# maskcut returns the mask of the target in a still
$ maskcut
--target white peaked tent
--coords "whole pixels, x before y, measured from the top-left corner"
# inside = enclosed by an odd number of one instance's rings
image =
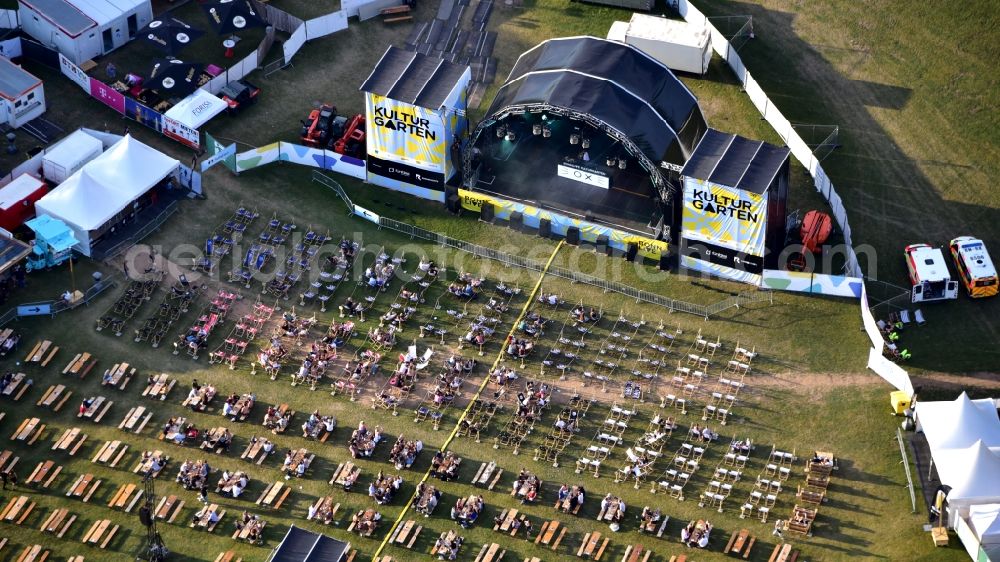
[[[988,504],[984,505],[977,505],[970,508],[970,513],[969,517],[970,525],[975,532],[981,544],[989,551],[991,547],[1000,549],[1000,504]]]
[[[942,483],[952,487],[947,497],[949,509],[959,508],[960,514],[967,515],[969,506],[1000,502],[1000,450],[992,450],[978,439],[973,445],[963,449],[952,449],[939,451],[934,454],[938,473]]]
[[[79,242],[75,249],[87,256],[91,256],[91,247],[96,238],[102,234],[105,226],[151,189],[178,169],[179,162],[127,135],[72,175],[35,204],[38,215],[46,214],[64,221],[73,231]]]
[[[1000,421],[994,401],[990,399],[971,400],[965,392],[953,401],[927,402],[918,402],[916,406],[916,417],[919,431],[924,432],[933,455],[937,461],[937,451],[944,449],[965,449],[980,439],[988,448],[1000,448]]]

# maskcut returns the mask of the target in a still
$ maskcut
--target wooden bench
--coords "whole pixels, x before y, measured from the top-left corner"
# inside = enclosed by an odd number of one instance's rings
[[[102,481],[95,478],[93,474],[81,474],[78,478],[70,487],[66,494],[67,497],[81,498],[84,503],[87,503],[96,490],[98,489]]]
[[[28,485],[36,485],[41,484],[41,488],[48,489],[56,477],[62,471],[62,466],[57,466],[54,461],[48,460],[49,461],[39,462],[28,478],[25,482]]]
[[[111,441],[106,441],[102,447],[98,451],[92,460],[93,463],[100,464],[106,464],[114,469],[122,459],[128,449],[128,445],[118,439]]]
[[[136,368],[132,367],[127,363],[120,363],[113,365],[111,369],[106,370],[101,382],[102,386],[111,386],[123,391],[134,376],[136,372]],[[143,396],[148,395],[144,391]]]
[[[600,532],[595,531],[586,534],[582,543],[577,552],[577,557],[590,558],[599,561],[603,555],[606,548],[609,542],[609,538],[603,537]]]
[[[18,525],[21,525],[27,518],[35,507],[35,502],[30,500],[29,496],[18,496],[10,499],[10,500],[0,513],[0,520]]]
[[[142,392],[142,396],[160,400],[165,400],[167,396],[176,383],[176,379],[171,379],[166,373],[153,376],[152,380]]]
[[[136,505],[144,493],[143,489],[135,484],[122,484],[109,503],[108,507],[113,509],[122,508],[126,513],[130,513]]]
[[[281,481],[277,481],[266,488],[257,500],[256,504],[263,507],[269,507],[275,509],[279,509],[289,494],[291,490],[290,486]]]
[[[242,562],[242,557],[236,557],[235,552],[231,551],[226,551],[219,554],[216,558],[214,562]]]
[[[486,486],[488,490],[492,491],[500,479],[503,473],[503,469],[499,468],[494,461],[489,463],[482,463],[472,481],[472,485],[477,485]]]
[[[88,438],[87,434],[82,433],[80,428],[74,427],[72,428],[67,428],[64,432],[52,446],[52,450],[56,451],[66,451],[71,457],[75,455]]]
[[[100,423],[105,415],[113,404],[113,401],[108,400],[102,396],[96,396],[88,409],[83,412],[77,412],[77,418],[86,418],[90,419],[95,423]]]
[[[44,562],[50,554],[50,551],[41,546],[36,544],[27,546],[22,550],[20,555],[16,558],[16,562]]]
[[[42,367],[46,367],[51,361],[59,350],[59,346],[54,346],[52,342],[48,340],[44,340],[36,343],[24,360],[26,362],[40,363]]]
[[[383,18],[383,23],[392,23],[412,20],[414,18],[411,14],[411,6],[405,4],[403,5],[386,8],[381,10],[380,14]]]
[[[40,527],[40,531],[47,532],[55,534],[58,538],[62,538],[75,521],[77,516],[69,513],[68,509],[62,508],[53,511]]]
[[[96,365],[97,361],[90,353],[84,352],[76,355],[67,365],[62,371],[62,374],[70,374],[75,375],[82,379],[89,373],[92,368]]]
[[[687,562],[687,560],[686,555],[672,555],[669,561],[670,562]]]
[[[162,497],[154,512],[156,518],[172,524],[182,510],[185,502],[181,500],[175,495],[170,495]]]
[[[135,406],[129,410],[118,427],[121,430],[139,434],[150,420],[153,414],[142,406]]]
[[[769,562],[796,562],[799,555],[799,551],[794,549],[790,543],[783,543],[775,546],[769,559]]]
[[[15,373],[8,385],[3,390],[2,395],[5,396],[11,397],[15,402],[20,400],[26,392],[33,384],[32,379],[28,379],[24,373]]]
[[[202,509],[200,517],[190,523],[189,527],[193,528],[197,527],[205,529],[209,533],[213,532],[218,523],[221,522],[225,514],[225,510],[221,509],[217,504],[209,504]],[[218,520],[214,523],[209,523],[209,517],[212,512],[216,512],[218,516]]]
[[[15,440],[25,442],[29,445],[33,445],[41,435],[46,426],[39,418],[26,418],[11,436],[11,440]]]
[[[345,485],[351,478],[355,478],[361,469],[352,462],[340,463],[334,472],[329,482],[330,485]]]
[[[407,520],[403,525],[399,526],[390,538],[390,544],[397,544],[407,549],[412,549],[423,527],[419,525],[413,520]]]
[[[483,545],[483,546],[475,560],[475,562],[497,562],[503,559],[506,552],[498,543],[491,543]]]
[[[637,544],[638,545],[628,545],[621,562],[647,562],[652,554],[652,552]]]
[[[55,412],[59,411],[73,394],[73,392],[68,390],[63,384],[51,385],[35,405],[50,408]]]
[[[544,522],[535,540],[535,544],[550,546],[552,550],[556,550],[567,531],[566,527],[556,520]]]
[[[742,555],[743,559],[748,559],[756,539],[756,535],[751,535],[748,529],[743,529],[733,532],[726,546],[723,551],[723,554],[728,554],[732,552],[738,556]]]
[[[82,542],[86,544],[99,545],[99,549],[105,549],[119,529],[119,525],[113,525],[111,520],[96,520],[84,536]]]

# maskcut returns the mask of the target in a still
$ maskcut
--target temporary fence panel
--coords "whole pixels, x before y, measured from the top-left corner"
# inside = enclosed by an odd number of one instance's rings
[[[303,46],[306,40],[306,26],[303,24],[294,30],[288,39],[283,42],[283,54],[286,65],[290,62],[299,49]]]
[[[757,110],[763,115],[767,109],[769,101],[766,94],[756,80],[747,72],[745,84],[745,91],[746,93]]]
[[[273,44],[275,36],[275,31],[273,27],[267,27],[265,34],[258,46],[256,50],[258,63],[262,63],[266,58]]]
[[[807,169],[809,168],[808,164],[813,158],[812,150],[800,136],[798,133],[792,130],[786,142],[791,152],[803,165]]]
[[[306,33],[306,41],[318,38],[340,31],[347,29],[348,25],[347,13],[342,10],[305,21]]]
[[[898,365],[882,355],[881,349],[870,348],[867,367],[884,379],[897,389],[905,392],[911,396],[914,392],[912,382],[907,372]]]
[[[269,4],[262,5],[264,18],[269,24],[273,26],[279,31],[286,33],[291,34],[304,24],[303,20]]]
[[[236,155],[236,165],[238,171],[244,171],[268,164],[279,160],[280,152],[280,147],[278,141],[271,144],[256,148]]]
[[[214,95],[218,94],[221,90],[224,87],[229,83],[228,79],[227,74],[228,73],[224,72],[211,80],[204,87],[208,91]]]
[[[0,29],[15,29],[19,28],[18,11],[16,10],[4,9],[0,11]]]
[[[16,178],[24,174],[32,175],[40,178],[42,166],[42,161],[44,157],[44,151],[42,151],[17,166],[7,175],[0,178],[0,186],[5,186]]]

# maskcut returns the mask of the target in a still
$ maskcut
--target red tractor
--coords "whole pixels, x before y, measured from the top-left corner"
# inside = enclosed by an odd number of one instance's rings
[[[343,134],[333,143],[333,150],[340,154],[352,156],[358,158],[363,158],[366,148],[365,116],[358,114],[351,118],[343,128]]]
[[[311,111],[307,119],[302,121],[302,127],[300,135],[302,141],[308,145],[322,149],[332,148],[335,152],[361,158],[365,150],[365,117],[359,114],[349,119],[343,116],[338,115],[336,107],[329,104],[323,104],[318,108]]]

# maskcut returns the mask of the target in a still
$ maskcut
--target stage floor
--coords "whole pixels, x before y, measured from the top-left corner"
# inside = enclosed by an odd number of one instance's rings
[[[577,218],[589,217],[588,220],[621,229],[628,230],[648,236],[652,232],[648,225],[658,206],[649,178],[634,160],[630,164],[634,169],[621,170],[603,165],[604,158],[596,153],[586,165],[610,176],[610,190],[559,176],[556,168],[574,147],[530,138],[525,142],[521,142],[512,150],[493,156],[483,156],[476,190],[503,198],[545,208]],[[495,154],[500,151],[488,150]]]

